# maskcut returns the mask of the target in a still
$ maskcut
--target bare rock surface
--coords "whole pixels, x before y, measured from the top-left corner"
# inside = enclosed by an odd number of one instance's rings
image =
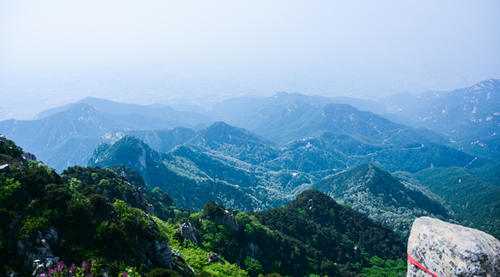
[[[408,242],[408,254],[412,257],[419,263],[438,276],[442,277],[449,276],[477,277],[481,276],[488,277],[493,277],[500,276],[500,241],[487,233],[474,229],[454,224],[449,223],[430,217],[420,217],[415,220],[413,224]],[[408,268],[407,277],[430,277],[431,275],[408,262]]]
[[[224,263],[224,262],[217,254],[213,252],[209,252],[207,255],[208,262],[211,263]]]
[[[234,213],[228,210],[224,210],[224,215],[216,216],[213,221],[218,225],[222,225],[227,226],[231,228],[236,231],[240,230],[239,229],[239,226],[234,215]]]
[[[181,224],[179,224],[179,228],[181,236],[185,239],[187,239],[197,244],[198,244],[197,236],[196,235],[196,231],[193,225],[189,221]]]
[[[167,242],[163,241],[159,241],[155,240],[154,243],[154,258],[159,266],[165,268],[172,268],[172,253],[170,247]]]

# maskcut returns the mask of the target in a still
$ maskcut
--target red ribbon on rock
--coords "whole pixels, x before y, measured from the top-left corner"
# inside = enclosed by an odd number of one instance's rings
[[[430,271],[422,265],[419,263],[408,254],[407,255],[408,261],[412,264],[419,268],[423,270],[427,273],[433,276],[434,277],[438,277],[438,276]]]

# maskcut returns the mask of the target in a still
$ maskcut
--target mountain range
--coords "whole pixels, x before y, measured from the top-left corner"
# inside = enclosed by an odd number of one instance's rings
[[[18,142],[21,146],[60,171],[71,165],[85,165],[92,152],[100,142],[111,141],[117,137],[123,136],[122,132],[126,130],[168,129],[179,126],[188,126],[193,127],[203,122],[208,123],[206,117],[197,114],[176,111],[165,106],[157,105],[144,106],[118,103],[106,100],[94,98],[86,98],[76,103],[57,108],[40,113],[35,120],[8,120],[0,122],[0,132]]]
[[[133,169],[117,166],[108,169],[73,167],[67,169],[60,175],[42,163],[35,160],[11,141],[0,137],[0,164],[4,165],[0,174],[0,273],[42,276],[49,274],[68,274],[88,276],[124,275],[167,276],[260,276],[265,273],[269,276],[294,275],[309,276],[313,274],[355,276],[365,272],[376,274],[398,274],[406,271],[403,261],[404,245],[399,237],[389,229],[348,207],[337,204],[333,199],[318,191],[312,190],[301,193],[296,199],[285,206],[263,212],[248,213],[231,210],[209,201],[198,214],[181,209],[160,189],[144,181]],[[193,197],[185,193],[184,198]]]
[[[415,127],[424,127],[440,133],[449,138],[456,148],[498,161],[500,150],[500,79],[490,79],[478,83],[470,87],[447,91],[432,91],[417,95],[401,94],[383,98],[380,102],[384,104],[387,112],[391,114],[400,121]]]
[[[272,97],[264,98],[235,98],[203,106],[181,106],[188,111],[179,111],[163,105],[151,105],[145,106],[119,103],[95,98],[85,98],[76,103],[63,106],[42,112],[33,120],[8,120],[0,122],[0,131],[60,171],[71,165],[85,165],[93,150],[101,142],[111,143],[121,138],[124,134],[137,135],[136,131],[154,130],[164,132],[176,127],[202,129],[217,121],[224,121],[231,125],[246,129],[280,147],[307,137],[318,137],[325,133],[349,136],[364,143],[403,148],[408,145],[433,143],[463,151],[474,157],[498,161],[498,120],[498,80],[487,80],[469,88],[448,92],[432,92],[417,96],[395,96],[381,99],[377,102],[350,98],[333,98],[284,93],[279,93]],[[188,134],[177,134],[177,142],[186,142]],[[166,144],[176,144],[176,138]],[[411,127],[395,122],[404,122]],[[168,147],[160,151],[168,151]]]
[[[405,240],[415,217],[428,216],[480,229],[498,238],[500,234],[500,169],[498,145],[499,80],[487,80],[468,88],[445,92],[430,92],[419,95],[397,95],[373,101],[282,93],[262,98],[235,98],[203,106],[183,106],[183,111],[162,105],[133,105],[92,98],[42,112],[33,120],[9,120],[0,122],[0,268],[0,275],[12,271],[40,276],[53,269],[54,263],[63,270],[72,270],[58,260],[73,263],[90,262],[74,269],[93,274],[141,274],[145,276],[295,276],[397,276],[405,271]],[[37,161],[35,156],[23,150],[31,151],[48,165]]]
[[[374,113],[397,116],[396,100],[381,99],[379,104],[347,98],[330,98],[297,94],[279,93],[269,98],[236,98],[213,104],[210,108],[191,107],[189,111],[178,111],[163,105],[144,106],[118,103],[94,98],[86,98],[77,103],[42,112],[32,121],[18,121],[12,120],[0,122],[0,131],[19,141],[24,148],[33,152],[61,172],[69,165],[87,165],[103,167],[122,165],[135,169],[148,184],[154,184],[167,192],[183,208],[199,210],[209,201],[214,200],[230,208],[248,211],[270,209],[284,204],[306,189],[315,187],[384,223],[401,233],[405,233],[411,219],[419,215],[428,214],[465,221],[483,226],[487,223],[455,215],[463,212],[443,203],[442,192],[431,189],[431,194],[424,192],[431,187],[428,180],[423,181],[411,175],[424,176],[435,168],[464,168],[479,178],[488,173],[483,168],[494,166],[493,151],[488,150],[490,155],[472,155],[456,141],[452,140],[450,133],[422,128],[414,119],[411,127],[392,121]],[[443,94],[431,93],[427,101],[455,101],[455,97],[475,97],[493,99],[497,84],[497,80],[488,80],[469,88]],[[400,206],[392,206],[378,198],[367,179],[387,189],[396,189],[388,194],[398,200]],[[350,190],[338,190],[338,185],[328,186],[326,181],[341,178]],[[385,177],[391,173],[406,172],[412,177],[404,180]],[[354,195],[359,195],[360,191],[368,192],[368,196],[355,200]],[[422,109],[430,105],[417,102],[410,105]],[[495,102],[489,101],[487,111],[495,109]],[[362,108],[373,107],[372,112],[359,110],[355,106]],[[230,124],[220,121],[212,122],[216,119],[227,119]],[[394,215],[385,211],[401,209]],[[406,222],[401,221],[402,215],[408,215]],[[484,102],[478,101],[476,111]],[[188,201],[183,195],[193,195]],[[482,207],[477,200],[475,207]],[[356,177],[347,178],[346,173]]]
[[[413,219],[422,215],[430,215],[448,219],[453,218],[448,209],[443,206],[434,195],[430,195],[422,191],[422,186],[410,186],[397,180],[388,172],[372,164],[363,164],[337,173],[317,168],[306,171],[277,166],[275,155],[280,155],[280,151],[267,144],[244,130],[221,123],[217,123],[195,136],[187,144],[176,146],[169,152],[163,153],[154,150],[137,138],[127,136],[111,145],[102,145],[95,151],[89,166],[108,167],[119,164],[135,169],[144,177],[147,183],[154,183],[167,192],[181,207],[198,210],[209,200],[213,200],[230,208],[248,211],[273,208],[288,202],[302,191],[313,188],[323,191],[342,203],[350,205],[355,209],[389,226],[401,234],[406,235]],[[263,162],[256,161],[254,157],[270,157]],[[214,138],[207,137],[214,129],[218,130]],[[269,160],[274,162],[274,168],[269,167]],[[324,167],[323,160],[317,163]],[[249,135],[248,141],[241,139]],[[187,200],[184,195],[192,196]],[[297,153],[306,151],[298,149]],[[264,152],[259,156],[259,150]],[[296,157],[290,160],[300,160]]]

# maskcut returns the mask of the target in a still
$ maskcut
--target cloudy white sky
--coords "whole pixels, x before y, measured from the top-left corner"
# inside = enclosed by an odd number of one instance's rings
[[[12,117],[29,118],[42,109],[74,101],[87,95],[135,103],[167,103],[173,99],[215,99],[243,95],[270,95],[280,91],[298,92],[331,96],[338,95],[372,98],[404,91],[418,92],[433,89],[449,89],[467,86],[484,79],[500,77],[500,1],[437,1],[431,0],[395,1],[252,1],[80,0],[46,0],[42,1],[2,0],[0,6],[0,120]]]

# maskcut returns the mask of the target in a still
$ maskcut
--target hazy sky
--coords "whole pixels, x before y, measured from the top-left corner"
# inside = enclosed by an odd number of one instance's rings
[[[0,0],[0,120],[10,117],[29,118],[42,109],[73,101],[88,95],[136,103],[168,102],[172,99],[202,99],[246,95],[269,95],[279,91],[299,92],[309,94],[373,97],[404,91],[422,91],[430,89],[449,89],[467,86],[484,79],[500,77],[500,1],[438,1],[434,0],[404,1],[271,1],[229,1],[75,0]]]

